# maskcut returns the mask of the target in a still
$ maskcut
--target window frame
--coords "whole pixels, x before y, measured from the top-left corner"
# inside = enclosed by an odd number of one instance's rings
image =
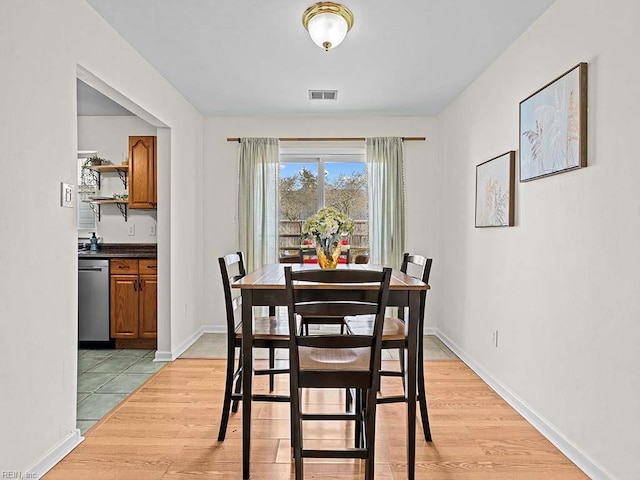
[[[318,174],[318,187],[317,209],[324,208],[326,199],[325,196],[325,165],[328,163],[362,163],[365,167],[365,171],[368,171],[365,148],[363,147],[337,148],[318,147],[306,148],[280,148],[279,163],[289,163],[308,164],[317,162]],[[278,225],[283,220],[280,217],[280,193],[278,191]],[[366,245],[362,247],[364,252],[369,253],[369,243],[368,234],[364,236],[367,238]],[[278,226],[278,242],[280,246],[280,227]],[[279,246],[279,255],[282,255],[282,250]],[[363,235],[359,232],[358,236]]]

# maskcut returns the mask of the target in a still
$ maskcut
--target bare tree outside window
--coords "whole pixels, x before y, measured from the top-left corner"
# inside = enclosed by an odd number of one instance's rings
[[[318,191],[317,164],[306,165],[300,164],[286,164],[284,168],[281,168],[280,182],[279,186],[280,190],[280,220],[300,221],[305,219],[316,212],[318,208]],[[284,170],[288,170],[292,173],[283,175]]]
[[[362,171],[346,175],[342,174],[327,182],[327,186],[325,192],[326,198],[325,202],[326,206],[333,206],[354,220],[366,220],[368,215],[367,183],[366,172]]]

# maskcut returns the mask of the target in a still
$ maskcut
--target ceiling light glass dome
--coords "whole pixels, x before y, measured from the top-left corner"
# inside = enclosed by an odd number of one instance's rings
[[[303,15],[303,25],[308,31],[314,43],[327,51],[339,45],[344,39],[347,33],[352,27],[354,18],[352,12],[345,6],[332,2],[318,2],[307,9]]]

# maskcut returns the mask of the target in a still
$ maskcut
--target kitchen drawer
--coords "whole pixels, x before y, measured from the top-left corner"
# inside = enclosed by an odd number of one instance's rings
[[[153,259],[140,259],[139,262],[139,274],[157,274],[157,260]]]
[[[111,275],[124,274],[138,274],[138,259],[111,259]]]

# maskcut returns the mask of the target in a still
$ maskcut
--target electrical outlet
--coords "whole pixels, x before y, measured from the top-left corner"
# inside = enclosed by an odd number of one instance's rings
[[[156,236],[156,225],[154,224],[155,225],[151,225],[149,232],[149,236]]]
[[[498,330],[494,330],[492,333],[492,345],[497,348],[498,346]]]
[[[132,224],[128,226],[128,235],[130,236],[134,236],[135,234],[135,224]]]

